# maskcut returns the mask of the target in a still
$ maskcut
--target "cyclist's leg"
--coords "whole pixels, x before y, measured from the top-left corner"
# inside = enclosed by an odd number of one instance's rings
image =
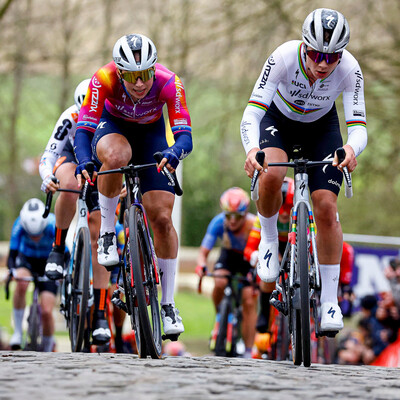
[[[99,125],[102,129],[97,129],[92,140],[93,156],[96,162],[102,165],[100,171],[119,168],[128,164],[132,156],[132,149],[128,139],[123,135],[130,133],[134,130],[133,124],[129,125],[125,124],[123,120],[119,121],[113,117],[104,109]],[[98,253],[98,260],[101,265],[108,266],[113,266],[119,262],[115,232],[115,215],[123,180],[122,174],[99,175],[98,181],[99,201],[102,218],[101,219],[100,235]]]
[[[337,198],[343,178],[341,172],[335,167],[329,166],[325,168],[313,168],[309,174],[309,183],[313,205],[315,219],[318,229],[317,242],[318,256],[320,264],[321,282],[321,330],[337,330],[343,327],[342,315],[338,305],[337,294],[340,270],[340,262],[343,245],[343,237],[337,209]],[[335,107],[315,125],[315,131],[311,138],[313,147],[309,150],[310,158],[320,160],[333,156],[336,149],[342,145],[339,123]]]
[[[105,314],[106,308],[106,299],[108,295],[108,287],[111,273],[98,263],[97,254],[97,241],[99,236],[101,216],[99,209],[98,202],[97,191],[94,191],[91,196],[93,201],[89,202],[89,226],[91,241],[91,247],[93,274],[94,302],[95,309],[94,310],[92,328],[92,333],[93,341],[97,344],[105,344],[110,340],[111,334]]]
[[[54,336],[55,328],[55,322],[53,316],[53,310],[55,306],[56,302],[56,295],[53,291],[47,290],[43,290],[40,295],[40,302],[42,315],[43,333],[43,352],[52,352],[55,344]]]
[[[281,187],[288,168],[269,168],[267,173],[262,173],[259,178],[259,199],[256,203],[261,227],[261,241],[259,247],[259,262],[257,268],[258,274],[263,281],[267,282],[271,282],[275,281],[279,273],[278,246],[278,239],[277,222],[279,209],[282,203]],[[286,145],[282,135],[285,130],[285,125],[282,123],[277,110],[272,107],[263,118],[260,125],[260,148],[265,152],[267,162],[284,162],[288,160]]]
[[[55,204],[56,226],[55,239],[53,248],[48,257],[46,268],[46,275],[51,279],[62,279],[63,275],[65,241],[70,224],[74,216],[76,208],[76,202],[78,194],[66,192],[60,192]],[[60,182],[60,187],[66,189],[77,189],[77,182],[74,175],[76,166],[75,157],[71,143],[68,140],[63,151],[55,166],[55,176]]]
[[[46,259],[39,258],[37,259],[28,259],[31,263],[33,271],[40,277],[44,277],[38,283],[39,294],[39,298],[41,309],[41,313],[43,333],[43,351],[48,352],[53,351],[55,344],[54,334],[55,330],[55,323],[53,315],[53,310],[56,304],[56,296],[58,291],[59,283],[49,279],[43,276],[45,273]]]
[[[232,274],[227,267],[223,263],[217,262],[214,268],[214,287],[212,293],[212,299],[217,313],[218,311],[218,307],[224,295],[224,290],[228,282],[226,278],[221,278],[221,276]]]
[[[22,327],[24,314],[26,303],[26,293],[29,283],[27,282],[17,281],[13,297],[13,309],[14,331],[10,341],[10,345],[12,349],[19,349],[21,345],[22,339],[23,329]],[[20,253],[16,259],[15,271],[16,277],[20,278],[31,277],[31,266],[27,261],[25,256]]]

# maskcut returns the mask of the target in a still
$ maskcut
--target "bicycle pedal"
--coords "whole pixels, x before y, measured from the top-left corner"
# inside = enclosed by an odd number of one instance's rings
[[[271,295],[270,301],[269,301],[271,305],[275,308],[281,313],[286,316],[288,314],[286,304],[281,301]]]
[[[335,338],[335,336],[340,332],[338,331],[321,331],[315,336],[320,337],[321,337],[325,336],[331,338]]]
[[[178,340],[180,334],[171,334],[167,335],[165,334],[161,336],[163,341],[167,340],[176,341]]]
[[[118,308],[122,310],[126,313],[128,313],[128,310],[125,302],[118,298],[114,298],[114,296],[111,300],[112,304]]]

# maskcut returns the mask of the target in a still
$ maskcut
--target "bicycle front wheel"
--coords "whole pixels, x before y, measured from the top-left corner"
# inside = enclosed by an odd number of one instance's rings
[[[162,353],[162,340],[160,314],[156,279],[155,275],[156,267],[154,263],[152,247],[149,241],[148,230],[143,212],[139,207],[131,206],[129,214],[130,252],[132,263],[132,270],[134,281],[134,288],[136,293],[137,307],[139,315],[141,333],[144,337],[148,353],[152,358],[160,358]]]
[[[89,280],[91,257],[90,233],[88,227],[81,227],[77,233],[73,258],[73,262],[71,278],[71,285],[70,308],[69,314],[70,318],[69,333],[72,352],[79,352],[82,347],[84,336],[86,318],[88,305],[89,291]]]
[[[302,349],[303,357],[303,365],[308,368],[311,364],[311,341],[310,318],[309,268],[308,255],[308,209],[304,203],[300,203],[298,210],[297,219],[297,258],[296,273],[298,274],[300,286],[301,328]]]
[[[28,319],[28,342],[24,350],[35,351],[41,351],[41,327],[42,329],[41,320],[41,316],[40,307],[36,299],[32,304],[30,308],[30,311]]]

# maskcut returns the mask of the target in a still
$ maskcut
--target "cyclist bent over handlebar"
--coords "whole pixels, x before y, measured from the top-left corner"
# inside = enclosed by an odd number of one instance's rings
[[[174,172],[180,161],[192,151],[191,123],[186,101],[184,88],[178,76],[157,62],[157,51],[152,41],[144,35],[134,34],[121,37],[114,45],[112,61],[98,70],[91,79],[90,85],[79,115],[75,144],[76,153],[79,164],[76,170],[78,181],[83,177],[87,179],[86,163],[93,159],[104,170],[116,169],[132,163],[141,164],[154,162],[153,153],[161,151],[164,157],[158,166],[159,170],[165,165],[170,172]],[[153,167],[140,172],[141,188],[143,195],[143,201],[154,235],[154,244],[160,270],[162,291],[161,313],[165,335],[178,334],[184,331],[182,322],[174,303],[174,287],[177,262],[178,240],[171,217],[175,196],[174,189],[168,185],[168,181]],[[100,264],[110,269],[119,262],[116,243],[114,216],[122,186],[122,175],[100,175],[98,182],[101,217],[100,238],[98,242],[98,259]],[[162,111],[166,103],[168,111],[170,125],[176,142],[171,146],[167,143],[165,126]]]
[[[334,159],[332,166],[314,168],[309,171],[309,184],[316,222],[318,229],[317,242],[320,265],[322,287],[321,298],[321,330],[336,331],[343,328],[342,315],[338,306],[337,294],[342,246],[342,232],[337,209],[337,197],[343,180],[341,170],[346,166],[351,173],[357,166],[356,158],[363,150],[367,143],[366,117],[363,90],[363,76],[357,60],[345,49],[349,40],[349,26],[344,16],[339,12],[328,9],[317,9],[308,15],[304,22],[302,31],[303,41],[289,41],[277,48],[267,60],[254,88],[241,123],[241,137],[247,156],[244,169],[250,178],[256,168],[261,172],[259,180],[259,198],[257,206],[261,227],[261,242],[259,248],[258,273],[261,279],[267,282],[274,282],[279,274],[277,219],[280,206],[282,202],[281,186],[287,170],[283,167],[274,167],[265,172],[269,162],[285,162],[292,158],[294,145],[301,146],[303,157],[312,160]],[[344,147],[346,156],[339,166],[335,150],[343,145],[335,102],[340,93],[343,93],[344,112],[348,129],[348,140]],[[255,155],[260,149],[267,155],[263,167],[256,162]]]

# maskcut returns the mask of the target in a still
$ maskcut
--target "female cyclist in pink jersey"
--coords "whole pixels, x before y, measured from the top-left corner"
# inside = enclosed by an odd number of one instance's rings
[[[78,182],[89,177],[85,168],[86,163],[93,160],[101,170],[115,169],[132,163],[141,164],[154,162],[153,154],[159,150],[165,155],[159,166],[159,170],[165,165],[172,173],[180,161],[192,151],[191,122],[186,103],[184,87],[178,76],[157,62],[157,51],[152,41],[144,35],[134,34],[121,37],[116,43],[113,50],[113,61],[99,69],[92,78],[79,115],[75,140],[75,150],[79,165],[76,171]],[[178,334],[184,331],[182,322],[174,303],[174,285],[177,261],[178,239],[171,218],[174,201],[174,191],[165,178],[154,169],[146,169],[141,175],[141,188],[143,193],[143,203],[149,216],[154,235],[154,243],[161,275],[162,296],[161,303],[162,308],[161,313],[165,334]],[[122,186],[122,175],[101,175],[98,180],[99,198],[101,217],[100,238],[98,242],[98,262],[110,270],[119,261],[115,233],[114,216]],[[174,136],[175,144],[167,144],[163,112],[163,105],[167,106],[169,121]]]

